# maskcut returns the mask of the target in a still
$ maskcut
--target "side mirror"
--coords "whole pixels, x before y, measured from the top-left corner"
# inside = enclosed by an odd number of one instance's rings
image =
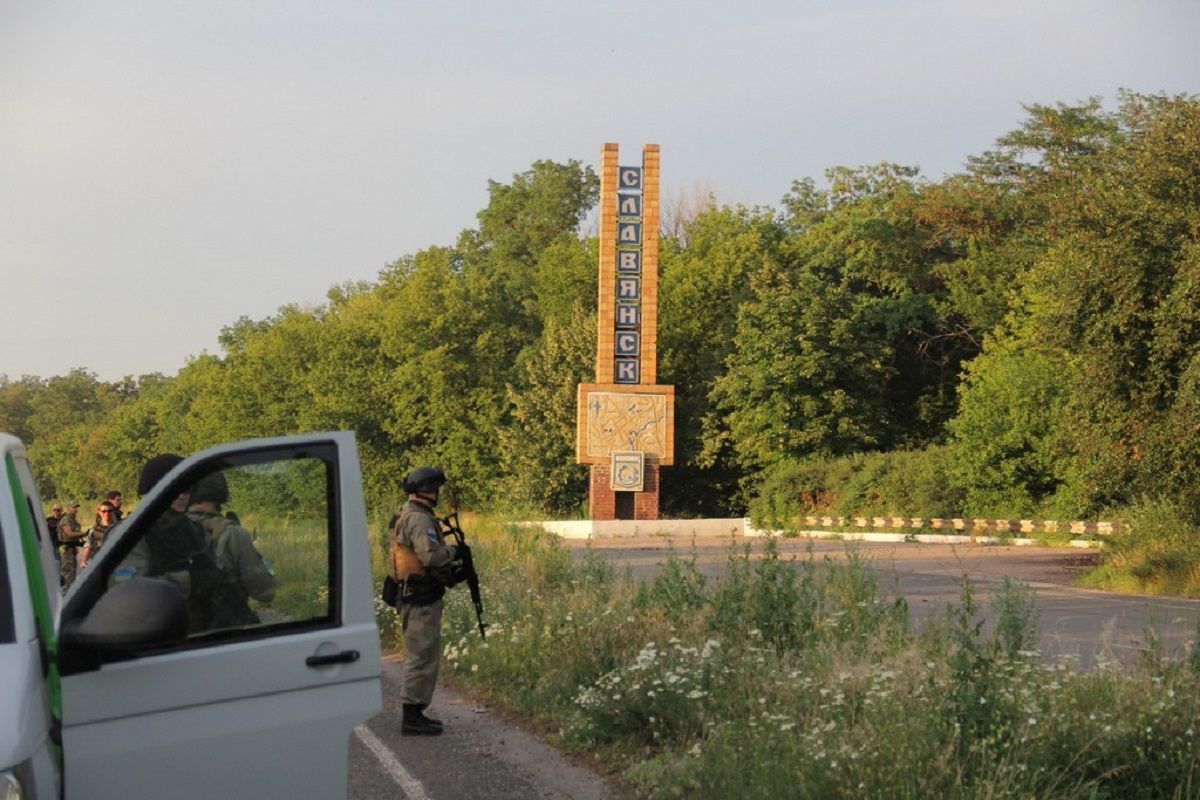
[[[83,619],[66,623],[60,633],[59,641],[62,648],[93,650],[112,654],[142,648],[167,646],[183,640],[188,632],[188,619],[185,599],[178,587],[166,580],[147,578],[135,578],[108,587]]]

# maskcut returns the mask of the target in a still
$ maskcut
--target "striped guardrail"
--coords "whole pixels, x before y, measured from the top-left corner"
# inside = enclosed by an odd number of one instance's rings
[[[1037,533],[1105,536],[1123,532],[1124,528],[1121,523],[1110,521],[1085,521],[1023,520],[963,518],[856,517],[806,516],[797,518],[800,527],[824,527],[855,528],[892,531],[905,529],[972,532],[983,534],[1026,533]]]

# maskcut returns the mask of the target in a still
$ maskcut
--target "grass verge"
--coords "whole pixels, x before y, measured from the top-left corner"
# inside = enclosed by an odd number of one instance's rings
[[[476,549],[491,627],[486,642],[479,640],[465,590],[448,594],[444,669],[453,680],[534,722],[562,748],[586,753],[615,770],[644,797],[736,796],[758,798],[1200,798],[1200,654],[1180,663],[1152,654],[1133,670],[1116,665],[1083,672],[1066,663],[1047,665],[1031,647],[1037,631],[1031,593],[1008,581],[993,599],[999,618],[985,630],[969,583],[964,582],[960,603],[918,635],[910,630],[906,605],[880,585],[873,565],[851,548],[844,563],[782,558],[772,541],[731,550],[725,578],[706,582],[686,554],[672,553],[655,579],[639,583],[590,552],[577,561],[554,537],[534,530],[480,522]]]
[[[1187,513],[1176,504],[1166,501],[1143,501],[1131,509],[1126,518],[1126,532],[1112,537],[1104,551],[1103,560],[1099,567],[1082,578],[1081,585],[1115,591],[1190,597],[1200,597],[1200,525],[1189,523]]]

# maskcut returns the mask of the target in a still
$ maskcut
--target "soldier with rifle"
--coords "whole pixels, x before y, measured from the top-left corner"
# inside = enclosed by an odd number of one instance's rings
[[[440,521],[434,513],[441,488],[448,479],[439,467],[421,466],[409,473],[404,482],[407,502],[393,517],[389,527],[393,580],[385,583],[384,600],[397,607],[400,613],[405,645],[405,658],[401,692],[403,711],[401,735],[441,735],[443,724],[423,713],[432,700],[441,658],[441,622],[445,589],[469,578],[466,567],[470,567],[473,601],[478,597],[478,582],[474,572],[469,549],[463,540],[459,529],[455,544],[448,543]]]

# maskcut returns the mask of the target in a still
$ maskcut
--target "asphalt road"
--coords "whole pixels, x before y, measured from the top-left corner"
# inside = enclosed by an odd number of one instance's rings
[[[485,706],[440,685],[428,714],[444,722],[446,730],[441,737],[400,736],[399,684],[403,665],[385,660],[383,667],[384,710],[351,736],[348,793],[350,800],[469,800],[473,798],[492,800],[619,800],[624,796],[618,789],[570,760],[535,736],[506,722]]]
[[[809,547],[815,559],[844,559],[848,545],[870,558],[879,572],[881,586],[906,597],[914,626],[920,626],[960,599],[962,576],[968,575],[986,615],[992,596],[1006,575],[1026,583],[1035,593],[1041,633],[1041,648],[1048,658],[1071,658],[1087,668],[1101,660],[1134,661],[1147,651],[1150,636],[1159,637],[1164,654],[1179,657],[1197,637],[1200,601],[1105,593],[1073,587],[1074,580],[1094,562],[1095,554],[1071,548],[891,543],[886,544],[794,539],[779,543],[784,557],[808,558]],[[478,798],[501,800],[616,800],[623,797],[620,788],[567,759],[537,737],[510,724],[482,705],[441,686],[429,713],[446,722],[446,733],[440,737],[401,737],[398,689],[402,665],[385,661],[383,684],[385,710],[351,737],[348,797],[354,800],[442,800]],[[673,545],[661,537],[592,540],[593,551],[639,577],[652,578]],[[700,571],[714,579],[724,573],[730,554],[730,539],[673,542],[676,553],[695,560]],[[566,544],[580,557],[588,544],[569,540]],[[751,542],[757,553],[763,545]]]

